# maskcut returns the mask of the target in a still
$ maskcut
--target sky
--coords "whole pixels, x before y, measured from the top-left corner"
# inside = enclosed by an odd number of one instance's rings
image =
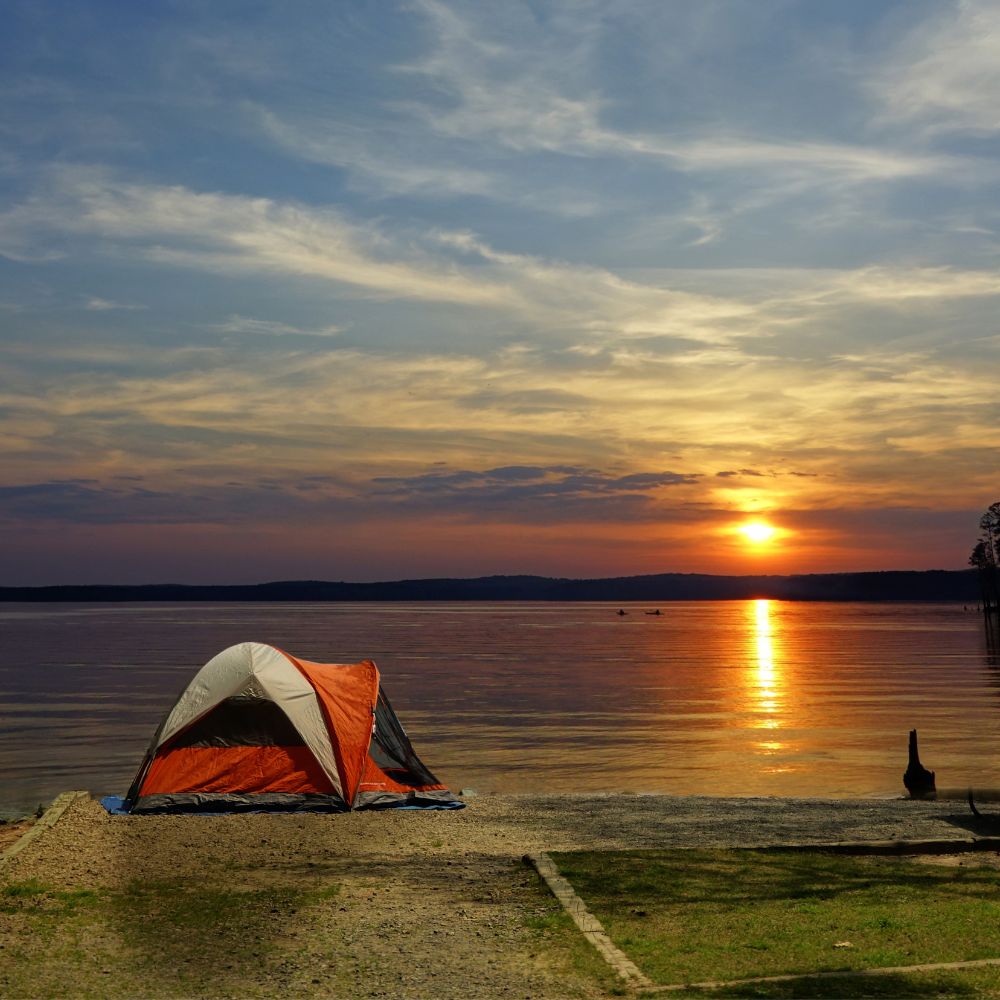
[[[715,0],[256,2],[7,0],[0,20],[0,584],[365,580],[526,573],[585,578],[666,572],[786,573],[965,567],[983,509],[1000,496],[1000,3],[980,0]]]

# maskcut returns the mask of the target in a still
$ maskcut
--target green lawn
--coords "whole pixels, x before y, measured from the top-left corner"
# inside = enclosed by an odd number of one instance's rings
[[[1000,956],[1000,871],[974,865],[950,867],[901,858],[847,856],[822,853],[696,850],[618,852],[575,852],[552,854],[553,860],[616,943],[655,982],[662,984],[736,980],[761,976],[914,965]],[[738,988],[718,995],[767,996],[855,996],[1000,995],[1000,967],[970,971],[896,975],[881,979],[816,981]]]

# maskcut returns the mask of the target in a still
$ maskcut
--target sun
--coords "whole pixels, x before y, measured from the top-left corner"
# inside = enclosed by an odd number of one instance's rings
[[[768,542],[776,535],[776,529],[769,524],[763,521],[756,520],[742,524],[737,530],[744,536],[746,540],[755,545],[760,545]]]

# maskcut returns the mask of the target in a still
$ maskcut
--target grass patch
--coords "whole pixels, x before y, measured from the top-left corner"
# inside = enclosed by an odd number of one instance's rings
[[[1000,875],[994,868],[933,866],[904,858],[862,857],[817,853],[699,850],[555,853],[552,858],[614,940],[654,982],[666,984],[897,966],[999,957]],[[845,980],[772,985],[738,996],[856,996]],[[904,992],[899,976],[864,980],[863,996],[919,996],[927,993]],[[933,974],[963,995],[962,983],[997,982],[1000,970],[990,969],[958,974]],[[919,977],[926,988],[930,973]]]
[[[13,915],[27,913],[40,917],[57,915],[63,916],[81,907],[90,906],[98,901],[98,893],[92,890],[57,890],[34,880],[10,883],[0,888],[0,913]]]
[[[70,995],[84,997],[130,996],[273,995],[273,980],[288,979],[282,963],[301,948],[298,936],[313,914],[332,904],[341,890],[337,883],[254,888],[176,881],[136,882],[119,889],[58,890],[33,880],[0,885],[0,942],[6,942],[0,953],[0,996],[63,997],[71,983]]]
[[[300,894],[291,888],[255,890],[236,890],[227,888],[167,882],[157,883],[133,883],[121,892],[111,894],[110,898],[113,914],[119,921],[131,943],[139,945],[145,943],[149,928],[154,928],[158,939],[167,931],[173,940],[181,940],[187,931],[194,937],[209,932],[218,937],[224,937],[229,947],[247,944],[242,938],[255,927],[277,923],[293,909],[293,904]],[[162,939],[156,947],[163,949]]]
[[[531,906],[523,921],[531,942],[531,948],[535,955],[544,955],[551,970],[557,973],[565,985],[571,978],[579,982],[596,983],[610,996],[624,996],[630,992],[593,948],[579,932],[575,924],[562,907],[552,896],[540,878],[535,875],[538,902]]]

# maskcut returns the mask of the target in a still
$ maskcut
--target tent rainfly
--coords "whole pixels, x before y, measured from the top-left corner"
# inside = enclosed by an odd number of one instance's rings
[[[272,646],[247,641],[220,652],[198,671],[158,728],[124,802],[115,810],[135,814],[190,812],[300,811],[341,812],[356,809],[409,808],[461,808],[463,803],[447,790],[420,761],[380,686],[379,671],[370,659],[354,664],[323,664],[300,660]]]

